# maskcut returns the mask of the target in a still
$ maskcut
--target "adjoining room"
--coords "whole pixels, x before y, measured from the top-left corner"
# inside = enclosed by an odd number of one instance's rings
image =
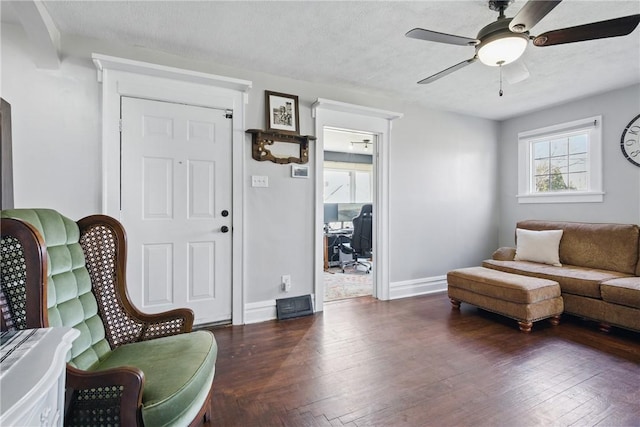
[[[324,243],[325,249],[324,270],[325,302],[372,295],[373,281],[373,232],[375,176],[374,154],[376,150],[376,136],[369,133],[328,128],[324,130],[324,161],[323,165],[324,187],[323,201],[324,223]]]

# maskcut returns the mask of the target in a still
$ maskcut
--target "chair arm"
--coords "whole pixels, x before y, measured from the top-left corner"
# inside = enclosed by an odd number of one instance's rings
[[[194,321],[194,314],[192,310],[185,308],[181,308],[154,314],[148,314],[137,311],[129,314],[135,315],[138,320],[143,323],[143,328],[141,336],[141,340],[145,340],[184,333],[191,332]]]
[[[75,421],[81,420],[89,424],[97,419],[112,419],[114,425],[133,426],[143,426],[141,413],[144,382],[144,373],[136,367],[124,367],[92,372],[80,370],[67,364],[66,377],[67,394],[66,398],[65,425],[76,425]],[[119,422],[115,420],[119,417]]]
[[[516,252],[516,248],[510,247],[502,247],[498,249],[492,254],[492,259],[494,260],[505,261],[513,261],[515,257]]]
[[[344,253],[347,254],[352,254],[354,251],[350,244],[341,242],[339,245],[340,250]]]

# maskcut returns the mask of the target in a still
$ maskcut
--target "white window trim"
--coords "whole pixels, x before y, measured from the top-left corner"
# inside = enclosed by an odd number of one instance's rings
[[[518,192],[517,196],[518,202],[523,204],[532,203],[586,203],[603,202],[604,198],[603,185],[602,152],[602,115],[587,118],[537,129],[518,133]],[[587,191],[565,191],[542,193],[532,193],[531,188],[531,142],[547,135],[572,132],[590,129],[589,144],[589,183]]]

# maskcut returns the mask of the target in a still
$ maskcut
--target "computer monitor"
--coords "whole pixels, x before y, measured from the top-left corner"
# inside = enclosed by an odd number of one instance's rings
[[[339,217],[338,210],[338,204],[336,203],[324,203],[324,223],[326,224],[334,222],[339,222],[338,215]]]
[[[350,223],[354,217],[358,216],[364,203],[324,203],[324,224],[337,223],[343,223],[342,226],[346,223]]]
[[[339,203],[338,206],[338,217],[337,221],[346,222],[351,222],[354,217],[358,216],[364,203]]]

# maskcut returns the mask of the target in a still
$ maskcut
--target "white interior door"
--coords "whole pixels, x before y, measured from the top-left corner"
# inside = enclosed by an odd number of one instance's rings
[[[196,324],[231,320],[232,307],[231,256],[231,212],[232,194],[231,161],[232,121],[226,118],[224,110],[136,98],[122,97],[121,112],[122,121],[121,144],[121,220],[127,231],[129,252],[128,257],[128,291],[134,303],[143,311],[152,313],[187,306],[194,311]]]

